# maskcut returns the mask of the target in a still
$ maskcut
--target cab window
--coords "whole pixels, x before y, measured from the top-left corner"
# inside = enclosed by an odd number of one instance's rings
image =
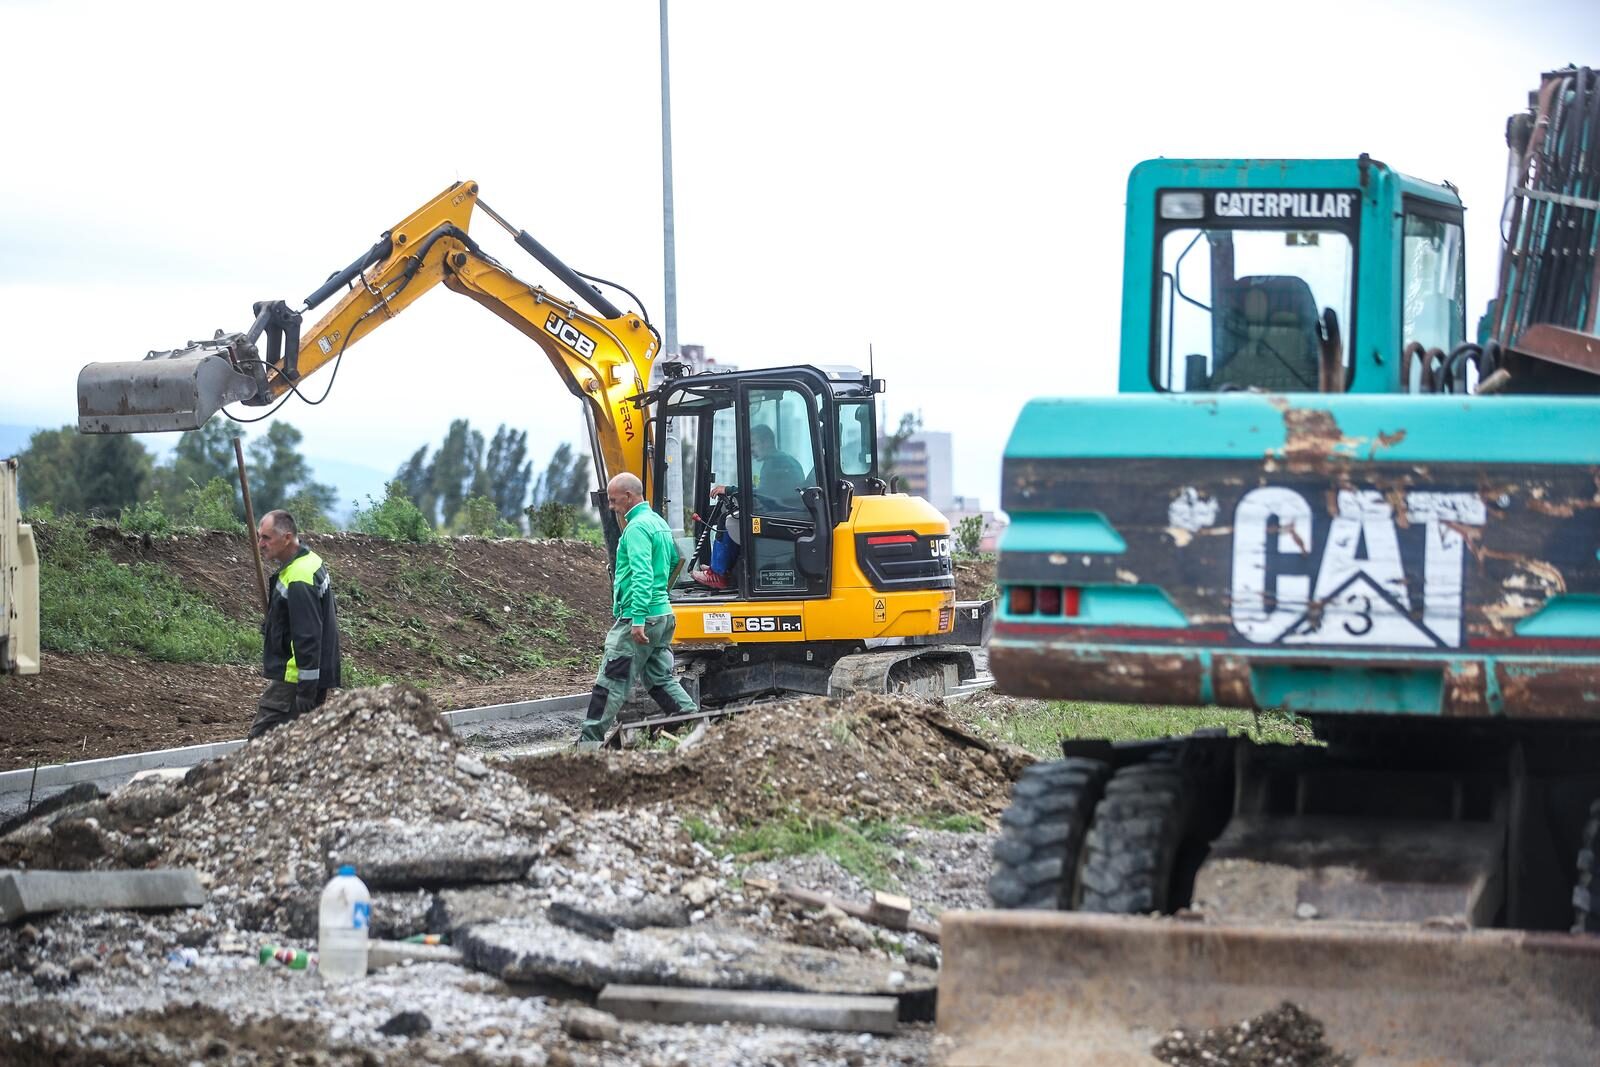
[[[1462,229],[1459,219],[1445,218],[1417,210],[1416,205],[1409,205],[1404,220],[1401,281],[1401,348],[1414,341],[1428,349],[1438,349],[1447,354],[1465,341],[1465,280]],[[1408,383],[1408,388],[1415,389],[1417,383]]]
[[[837,451],[840,475],[849,478],[861,477],[869,474],[872,469],[873,453],[875,438],[872,416],[873,406],[869,401],[843,402],[838,405],[838,446]]]
[[[1273,228],[1216,226],[1172,228],[1161,237],[1156,381],[1162,389],[1177,391],[1219,391],[1254,388],[1277,392],[1316,391],[1319,385],[1320,322],[1325,308],[1335,311],[1345,342],[1344,362],[1348,369],[1354,295],[1354,249],[1348,233],[1332,227]]]

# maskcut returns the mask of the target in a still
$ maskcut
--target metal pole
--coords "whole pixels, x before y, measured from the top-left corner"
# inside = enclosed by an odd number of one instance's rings
[[[233,442],[236,458],[239,478],[249,531],[247,535],[251,543],[254,557],[259,596],[263,612],[267,610],[268,602],[264,573],[252,504],[247,479],[245,462],[240,437],[234,436]]]
[[[662,143],[665,317],[664,356],[670,358],[678,355],[675,261],[675,243],[671,143],[669,58],[668,51],[668,0],[659,0],[660,20]]]

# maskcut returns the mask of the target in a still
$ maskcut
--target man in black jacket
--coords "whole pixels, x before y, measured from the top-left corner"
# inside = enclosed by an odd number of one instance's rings
[[[253,739],[325,702],[328,690],[340,686],[340,654],[336,605],[327,568],[319,556],[300,544],[296,524],[288,512],[276,509],[262,517],[257,535],[262,555],[278,568],[271,578],[269,600],[263,624],[263,675],[270,681],[258,704],[258,712],[247,736]]]

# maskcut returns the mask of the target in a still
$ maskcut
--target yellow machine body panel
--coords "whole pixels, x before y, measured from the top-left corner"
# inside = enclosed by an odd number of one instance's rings
[[[948,634],[953,629],[954,589],[879,590],[874,587],[856,552],[857,536],[912,530],[930,539],[949,537],[948,521],[925,501],[902,493],[853,499],[849,518],[834,530],[831,596],[805,600],[782,599],[712,603],[674,603],[678,623],[674,643],[685,645],[737,642],[855,641]]]

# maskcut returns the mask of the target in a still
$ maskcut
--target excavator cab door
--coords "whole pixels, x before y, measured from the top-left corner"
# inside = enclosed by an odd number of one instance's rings
[[[823,597],[829,594],[833,527],[833,508],[819,426],[819,399],[813,391],[795,380],[754,380],[741,383],[737,419],[740,500],[745,536],[739,562],[745,598],[754,600]]]

